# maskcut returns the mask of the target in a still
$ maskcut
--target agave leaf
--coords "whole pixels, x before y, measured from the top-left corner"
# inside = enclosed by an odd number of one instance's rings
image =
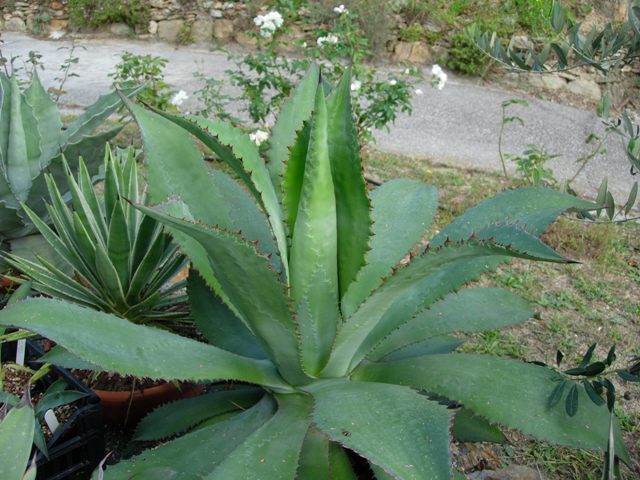
[[[294,90],[290,97],[284,101],[275,124],[272,129],[269,141],[269,149],[266,154],[268,161],[267,165],[271,178],[271,182],[276,188],[277,194],[281,200],[287,194],[280,188],[289,157],[289,149],[294,145],[298,132],[302,129],[304,122],[309,120],[314,108],[319,79],[319,70],[316,64],[312,64],[303,79]]]
[[[48,363],[68,369],[78,369],[92,371],[98,371],[102,370],[92,363],[87,362],[72,354],[58,345],[56,345],[37,360],[43,363]]]
[[[25,99],[32,108],[37,125],[37,130],[40,136],[40,144],[41,154],[39,160],[40,168],[45,168],[51,158],[55,157],[59,148],[59,138],[63,127],[57,107],[43,87],[36,70],[34,68],[30,86],[24,92]]]
[[[330,474],[329,478],[336,480],[357,480],[357,477],[353,470],[351,463],[344,449],[338,443],[329,443],[329,462]]]
[[[451,353],[464,343],[464,341],[452,336],[435,336],[419,342],[412,343],[392,351],[386,355],[379,355],[377,349],[372,351],[367,357],[368,360],[375,361],[383,360],[385,361],[396,360],[413,357],[418,357],[432,354]]]
[[[467,409],[462,408],[456,413],[454,423],[451,432],[454,438],[460,442],[481,442],[504,443],[506,438],[500,429],[483,418],[475,415]]]
[[[198,329],[207,339],[209,343],[218,347],[243,356],[260,359],[268,358],[257,339],[245,325],[214,293],[193,269],[189,274],[187,282],[187,290],[192,317]]]
[[[137,441],[156,441],[183,433],[210,418],[227,413],[239,410],[244,410],[253,406],[264,396],[264,391],[259,388],[241,386],[237,389],[217,390],[192,398],[184,399],[160,406],[143,418],[137,426],[133,439]]]
[[[6,171],[7,155],[10,127],[11,103],[11,84],[5,73],[0,73],[0,171],[2,180],[6,180]],[[7,192],[3,187],[0,191],[3,199]]]
[[[380,359],[401,348],[413,344],[420,343],[433,337],[456,332],[472,332],[503,327],[526,321],[533,313],[527,303],[517,295],[500,288],[467,288],[456,294],[450,294],[427,309],[419,313],[388,336],[379,344],[368,358],[374,361]]]
[[[129,272],[130,243],[125,215],[121,202],[120,201],[114,205],[110,220],[107,249],[109,257],[118,275],[119,281],[123,287],[123,291],[127,291],[130,277]]]
[[[0,423],[0,477],[4,480],[21,480],[28,465],[30,455],[34,436],[34,430],[35,420],[33,410],[28,399],[23,398],[22,402],[18,405],[10,410],[6,416]]]
[[[33,179],[40,170],[38,160],[40,153],[38,146],[39,140],[35,118],[30,107],[23,99],[16,78],[11,77],[11,104],[9,132],[7,150],[6,173],[10,188],[17,199],[22,202],[26,201]],[[28,130],[29,135],[25,135]]]
[[[331,471],[329,461],[329,439],[315,427],[311,425],[308,430],[302,446],[297,474],[296,478],[300,480],[307,479],[323,479],[336,478],[331,475]]]
[[[231,303],[250,327],[253,333],[262,341],[263,345],[286,379],[293,382],[302,381],[307,377],[302,373],[299,363],[297,327],[289,307],[284,285],[280,283],[278,275],[270,267],[268,259],[256,252],[255,248],[240,236],[215,227],[209,227],[193,223],[173,217],[155,208],[140,207],[144,213],[198,241],[209,256],[212,267],[223,291]]]
[[[69,404],[87,396],[84,392],[68,390],[45,394],[35,407],[35,415],[37,416],[44,415],[47,410],[56,408],[62,405]]]
[[[68,271],[68,266],[63,258],[45,239],[42,235],[34,234],[10,240],[11,252],[14,256],[26,259],[31,261],[35,261],[37,256],[43,257],[55,266],[63,270]]]
[[[358,136],[354,120],[351,102],[351,76],[348,70],[326,100],[328,148],[335,195],[337,222],[339,291],[341,298],[356,277],[356,275],[365,263],[365,255],[369,248],[369,239],[371,232],[370,204],[363,173],[362,162],[359,153]],[[316,115],[320,114],[316,105]]]
[[[303,182],[306,160],[308,152],[311,126],[309,122],[305,122],[298,134],[295,143],[291,146],[288,160],[282,181],[283,194],[282,203],[285,213],[285,220],[286,220],[290,237],[294,235],[295,224],[299,205]]]
[[[272,418],[276,405],[270,397],[266,396],[253,407],[216,424],[199,429],[170,442],[107,468],[105,475],[106,480],[119,480],[123,478],[137,478],[141,479],[160,478],[169,480],[191,480],[195,478],[204,478],[218,464],[245,442],[247,438]]]
[[[317,91],[315,113],[311,127],[311,134],[298,213],[292,241],[290,262],[291,278],[291,292],[300,326],[302,346],[303,363],[308,372],[315,374],[325,365],[340,319],[338,304],[338,283],[336,207],[327,139],[328,135],[328,118],[324,95]]]
[[[252,480],[275,479],[294,479],[298,464],[298,460],[302,445],[311,420],[312,401],[307,395],[290,394],[278,397],[278,409],[274,416],[270,419],[225,458],[205,479],[239,479]]]
[[[582,448],[606,449],[609,430],[609,413],[605,406],[597,406],[588,400],[586,393],[580,388],[580,395],[584,400],[575,416],[569,418],[563,407],[548,408],[548,400],[557,383],[564,378],[558,373],[547,368],[514,360],[482,355],[453,353],[379,363],[363,364],[353,374],[356,380],[398,383],[434,393],[462,403],[465,407],[489,420],[521,431],[544,441]],[[617,454],[625,461],[629,459],[621,438],[619,429],[616,425],[616,444],[619,449]],[[522,411],[526,404],[526,416]]]
[[[371,239],[371,248],[365,256],[366,265],[362,268],[342,299],[342,312],[345,317],[352,315],[360,303],[369,295],[372,290],[380,285],[384,276],[391,274],[393,266],[398,264],[413,245],[420,241],[431,223],[438,204],[438,194],[436,189],[419,181],[406,179],[396,179],[388,182],[375,189],[371,194],[372,207],[373,235]]]
[[[356,312],[344,322],[337,335],[332,354],[325,375],[342,375],[362,360],[374,346],[396,328],[404,323],[417,313],[444,295],[477,278],[482,272],[490,270],[507,259],[508,251],[490,243],[469,242],[463,245],[450,244],[437,251],[428,251],[410,262],[407,266],[397,269],[368,299],[364,301]]]
[[[483,228],[476,235],[479,240],[489,240],[504,246],[516,252],[526,252],[526,256],[533,256],[536,260],[562,263],[568,261],[543,242],[538,238],[528,233],[519,226],[512,224],[494,224]]]
[[[579,209],[594,209],[596,205],[559,191],[540,187],[523,187],[515,190],[502,192],[489,199],[482,201],[476,206],[467,210],[432,239],[430,246],[437,247],[443,244],[448,239],[455,242],[466,238],[490,225],[498,223],[516,223],[529,233],[537,236],[543,233],[550,224],[564,211],[572,208]]]
[[[195,136],[224,161],[234,169],[241,179],[254,195],[267,214],[278,247],[285,272],[288,272],[287,260],[288,256],[287,241],[282,212],[278,201],[274,187],[269,178],[269,174],[256,146],[245,133],[229,124],[218,120],[195,116],[187,116],[183,117],[162,113],[164,117],[169,119]]]
[[[342,380],[329,380],[315,383],[308,388],[314,399],[313,419],[317,427],[332,440],[341,444],[363,456],[396,478],[408,479],[450,479],[449,448],[449,423],[452,415],[446,408],[408,388],[396,385]]]
[[[98,100],[86,109],[63,131],[60,144],[64,150],[68,144],[74,144],[79,142],[86,137],[107,119],[121,104],[121,96],[128,97],[133,97],[144,87],[142,86],[131,88],[99,96]]]
[[[54,341],[76,356],[105,370],[112,371],[125,375],[173,380],[213,380],[232,379],[278,387],[287,387],[269,362],[245,358],[220,349],[161,330],[134,324],[119,317],[68,303],[49,299],[39,298],[21,302],[0,311],[0,324],[30,330]],[[69,323],[82,318],[83,328],[69,328]]]

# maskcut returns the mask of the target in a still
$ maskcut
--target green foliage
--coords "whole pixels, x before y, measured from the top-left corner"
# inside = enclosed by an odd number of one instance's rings
[[[0,411],[0,474],[4,480],[35,480],[36,469],[35,462],[29,467],[29,460],[32,448],[34,428],[36,424],[30,399],[26,395],[22,402],[3,416]]]
[[[164,81],[164,73],[168,60],[158,56],[154,56],[150,54],[140,55],[125,51],[121,56],[121,61],[115,65],[113,72],[109,73],[109,77],[122,88],[130,88],[142,86],[138,94],[138,98],[146,104],[165,110],[172,110],[173,107],[170,102],[173,92],[169,85]]]
[[[105,24],[118,23],[124,23],[132,27],[143,25],[147,22],[149,6],[145,1],[135,0],[69,0],[69,16],[72,23],[78,26],[85,26],[95,28]]]
[[[36,291],[98,310],[113,313],[134,322],[154,322],[184,317],[185,313],[179,304],[185,301],[184,295],[175,294],[185,287],[185,282],[178,282],[168,288],[164,285],[185,267],[185,259],[162,231],[162,226],[133,207],[130,202],[145,204],[145,194],[138,184],[138,173],[134,149],[113,152],[107,147],[103,166],[105,174],[103,194],[99,196],[94,189],[85,163],[80,159],[77,178],[74,179],[66,163],[66,185],[72,196],[71,207],[67,206],[52,176],[45,176],[51,202],[47,209],[55,227],[55,233],[26,206],[25,210],[44,239],[62,261],[60,265],[54,265],[42,258],[32,261],[13,255],[9,257],[9,263],[31,281]]]
[[[399,33],[399,38],[404,41],[411,42],[416,42],[422,40],[427,34],[424,27],[418,23],[412,23],[411,25],[404,27],[400,28]]]
[[[351,115],[349,73],[333,88],[323,82],[317,68],[312,68],[284,106],[268,145],[269,163],[241,130],[200,117],[159,114],[126,102],[143,133],[151,197],[159,205],[137,208],[166,225],[190,259],[194,270],[188,291],[196,325],[201,326],[209,345],[77,306],[45,298],[22,302],[0,311],[0,323],[45,335],[97,368],[153,378],[203,380],[231,380],[258,388],[213,391],[207,402],[191,401],[166,407],[167,426],[149,421],[143,429],[156,438],[190,429],[185,435],[105,470],[105,478],[150,477],[162,472],[175,472],[175,478],[355,478],[344,448],[367,458],[379,478],[420,479],[450,479],[452,469],[448,451],[450,425],[455,412],[437,401],[443,398],[463,404],[470,413],[556,443],[605,450],[609,436],[609,411],[586,401],[572,418],[563,410],[549,410],[547,400],[560,375],[548,368],[498,357],[452,353],[460,343],[451,335],[462,330],[476,332],[525,321],[530,311],[521,299],[499,289],[460,289],[512,258],[566,262],[537,238],[560,213],[570,208],[592,208],[592,204],[561,193],[539,188],[520,188],[481,203],[445,228],[425,246],[410,247],[424,237],[438,204],[434,190],[414,182],[398,181],[370,195],[364,182],[354,121]],[[234,170],[236,180],[221,172],[209,176],[191,134]],[[237,199],[252,202],[256,210],[233,211]],[[67,329],[66,321],[85,316],[84,329]],[[497,438],[500,433],[484,424],[480,430]],[[622,444],[616,443],[619,457],[628,460]],[[233,397],[241,400],[238,409],[228,405]],[[219,332],[235,332],[233,342]],[[619,430],[614,422],[613,435],[619,439]],[[412,214],[420,221],[411,226]],[[209,414],[202,405],[211,402]]]
[[[193,37],[192,28],[191,24],[183,23],[177,33],[175,41],[177,45],[187,45],[193,43],[194,39]]]
[[[525,149],[521,155],[508,155],[508,159],[512,161],[516,164],[516,173],[520,175],[526,184],[535,186],[544,185],[553,185],[557,182],[552,171],[544,165],[551,159],[558,157],[558,155],[548,153],[544,148],[534,145],[530,145]]]
[[[474,42],[469,39],[464,33],[456,33],[451,40],[451,44],[445,64],[448,68],[466,75],[477,76],[482,75],[486,70],[488,63],[488,59],[482,52],[478,50]]]
[[[47,188],[43,172],[49,172],[55,181],[60,181],[65,175],[62,154],[66,157],[69,166],[74,172],[78,169],[79,156],[83,157],[90,176],[96,175],[103,156],[105,142],[111,139],[120,131],[121,126],[95,135],[89,135],[99,125],[120,105],[120,99],[116,93],[103,96],[65,128],[61,121],[59,111],[42,86],[34,70],[30,85],[21,91],[15,76],[9,78],[0,72],[0,163],[2,167],[0,177],[0,241],[8,243],[11,249],[19,249],[23,238],[35,233],[36,229],[31,219],[25,214],[20,205],[25,203],[39,218],[46,218],[47,212],[44,200]],[[32,237],[28,250],[39,251]],[[34,255],[26,250],[25,255]]]
[[[199,74],[205,84],[198,94],[206,105],[205,112],[215,114],[217,118],[235,120],[229,112],[229,104],[234,100],[239,101],[254,124],[269,125],[296,83],[302,78],[312,62],[316,61],[325,65],[324,76],[329,83],[337,83],[347,68],[345,64],[350,63],[353,75],[353,106],[357,119],[357,128],[361,141],[373,140],[372,130],[386,128],[394,122],[400,112],[411,113],[411,99],[415,85],[423,78],[418,68],[404,69],[399,72],[385,74],[366,64],[365,60],[371,57],[371,47],[363,30],[359,16],[352,9],[339,14],[331,10],[320,25],[312,10],[308,17],[303,15],[300,22],[308,24],[311,33],[307,41],[296,46],[304,52],[302,58],[290,59],[279,54],[279,49],[287,40],[287,23],[272,34],[254,34],[257,41],[257,52],[247,54],[238,61],[235,68],[227,71],[231,84],[241,89],[241,94],[234,99],[214,98],[213,94],[219,92],[219,88],[214,82]]]

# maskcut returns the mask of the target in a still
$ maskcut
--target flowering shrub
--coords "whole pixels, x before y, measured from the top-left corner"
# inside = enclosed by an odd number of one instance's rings
[[[351,88],[358,129],[361,140],[372,141],[372,130],[385,128],[396,119],[399,112],[411,112],[411,96],[424,93],[415,86],[423,78],[418,68],[411,68],[388,72],[383,72],[363,63],[370,55],[367,40],[358,24],[358,17],[341,4],[332,9],[333,15],[326,24],[319,25],[301,15],[303,24],[306,19],[311,27],[310,37],[298,44],[303,51],[302,59],[288,59],[278,53],[288,28],[282,14],[274,10],[254,18],[254,23],[260,30],[255,36],[257,41],[257,52],[247,54],[238,61],[234,69],[227,70],[231,83],[242,91],[238,97],[222,99],[209,94],[213,91],[220,92],[220,83],[211,84],[202,74],[197,75],[205,81],[205,86],[197,93],[205,107],[202,112],[240,123],[228,113],[228,104],[238,100],[254,124],[268,126],[272,120],[273,113],[279,109],[283,101],[291,92],[293,85],[301,79],[312,61],[323,65],[323,73],[327,81],[336,83],[350,64],[353,77]],[[440,70],[434,85],[441,89],[446,81],[446,74]],[[290,10],[285,10],[288,19],[293,15]]]

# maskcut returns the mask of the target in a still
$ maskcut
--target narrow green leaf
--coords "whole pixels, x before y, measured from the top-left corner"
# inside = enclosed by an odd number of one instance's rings
[[[127,291],[130,279],[129,275],[129,260],[131,248],[129,241],[129,237],[125,215],[121,201],[117,201],[111,214],[107,246],[108,256],[116,271],[120,282],[123,288],[123,291]]]
[[[609,413],[606,408],[597,406],[589,401],[581,402],[581,406],[575,416],[569,417],[563,408],[548,408],[548,400],[559,381],[564,379],[562,375],[548,368],[509,359],[483,355],[453,353],[374,364],[363,364],[352,374],[355,380],[399,383],[447,397],[463,404],[473,412],[491,421],[520,430],[541,440],[581,448],[606,449],[609,426]],[[626,462],[629,458],[622,442],[619,429],[616,425],[618,455]],[[527,405],[527,415],[522,414],[522,405]],[[586,395],[583,391],[578,396]]]
[[[293,479],[296,473],[300,452],[311,421],[312,402],[308,396],[288,394],[278,397],[278,410],[269,420],[225,458],[205,479],[236,479],[253,480],[276,479]]]
[[[518,296],[506,290],[498,288],[467,288],[458,293],[450,294],[426,310],[420,313],[394,331],[377,346],[370,358],[374,360],[381,358],[402,347],[441,335],[457,332],[473,332],[508,326],[525,321],[531,317],[533,313],[528,304]]]
[[[284,208],[289,234],[289,236],[293,236],[300,200],[304,176],[305,167],[309,144],[310,136],[310,123],[307,121],[299,132],[294,144],[291,148],[289,158],[287,162],[282,185],[284,192],[282,202]]]
[[[332,440],[341,444],[363,456],[396,478],[408,479],[450,479],[449,448],[449,423],[452,415],[446,408],[408,388],[390,384],[348,381],[344,380],[329,380],[312,384],[309,389],[314,399],[313,419],[318,428]]]
[[[323,92],[317,91],[315,111],[311,127],[311,134],[299,207],[292,241],[290,262],[291,292],[300,328],[304,369],[315,375],[325,365],[340,319],[338,304],[338,243],[336,217],[336,203],[333,185],[328,143],[328,116]]]
[[[397,265],[413,246],[420,241],[432,222],[438,203],[438,194],[436,189],[416,180],[404,179],[397,179],[385,183],[371,192],[373,231],[371,242],[371,248],[365,256],[366,264],[360,271],[342,299],[342,312],[345,317],[352,315],[360,303],[369,295],[371,291],[382,283],[383,277],[391,274],[393,266]]]
[[[297,325],[289,308],[285,287],[270,266],[268,259],[256,252],[254,246],[245,241],[241,236],[213,227],[195,224],[171,216],[157,209],[138,207],[145,213],[173,228],[182,232],[199,242],[211,260],[211,265],[223,291],[233,306],[247,323],[255,335],[261,339],[264,347],[287,379],[291,381],[303,381],[306,376],[302,373],[299,361]]]
[[[376,361],[382,360],[387,361],[413,357],[420,357],[426,355],[444,353],[451,353],[464,343],[464,341],[451,336],[435,336],[419,342],[412,343],[393,351],[381,358],[376,349],[367,356],[367,360]]]
[[[25,301],[0,311],[0,324],[33,331],[61,345],[74,355],[104,369],[126,375],[173,380],[238,380],[281,388],[287,388],[270,362],[250,359],[236,355],[209,345],[192,340],[161,330],[134,324],[118,317],[65,302],[41,298]],[[82,328],[68,328],[72,324],[76,324],[78,319],[82,319]]]
[[[566,398],[565,403],[565,408],[567,413],[570,417],[574,417],[578,410],[578,388],[576,384],[573,384]]]
[[[28,401],[24,399],[19,405],[11,409],[7,415],[0,423],[0,477],[4,480],[21,480],[28,465],[33,440],[35,420],[33,411]]]
[[[331,474],[329,478],[333,480],[358,480],[356,475],[354,472],[349,459],[344,449],[339,444],[330,442],[329,445],[329,465]]]
[[[267,164],[272,182],[280,199],[284,198],[284,193],[280,188],[289,156],[289,150],[296,140],[296,134],[302,127],[304,122],[309,120],[314,108],[319,79],[319,70],[316,64],[312,64],[305,76],[282,106],[276,122],[272,130],[269,142],[269,149],[266,154],[268,162]]]
[[[209,343],[218,347],[243,356],[260,359],[267,358],[265,351],[256,338],[247,327],[214,293],[206,284],[204,280],[193,269],[189,274],[187,288],[192,317],[198,329],[207,339]]]
[[[500,429],[483,418],[475,415],[467,409],[463,408],[456,413],[452,430],[453,437],[460,442],[483,442],[502,443],[506,442],[506,438]]]
[[[156,448],[147,450],[138,455],[107,468],[104,476],[106,480],[120,480],[124,478],[151,479],[192,480],[196,478],[204,478],[231,453],[245,442],[247,438],[272,418],[275,410],[275,403],[270,397],[266,396],[250,409],[209,426],[194,431]]]
[[[568,194],[554,190],[538,187],[523,187],[515,190],[511,190],[500,193],[489,199],[482,201],[478,205],[467,210],[432,239],[429,245],[433,248],[442,245],[448,239],[455,242],[469,237],[480,230],[498,222],[503,224],[510,223],[516,224],[531,234],[536,236],[542,234],[558,215],[568,209],[593,209],[595,205]]]
[[[328,149],[335,195],[337,222],[339,291],[341,298],[355,279],[358,272],[365,264],[365,255],[369,248],[369,239],[371,232],[370,206],[359,150],[358,135],[354,120],[351,102],[351,76],[348,70],[326,100]],[[316,104],[316,115],[320,114]]]
[[[11,77],[11,105],[6,165],[6,175],[13,194],[22,202],[26,201],[33,179],[30,155],[34,153],[29,145],[39,141],[37,130],[29,105],[24,102],[16,78]],[[31,125],[26,125],[23,116],[31,114]],[[27,136],[27,132],[27,126],[32,127]],[[39,158],[35,158],[36,163]]]
[[[625,215],[628,215],[631,210],[633,209],[638,193],[638,182],[634,182],[634,184],[630,192],[627,200],[624,207],[623,206]]]
[[[548,400],[548,404],[549,408],[552,408],[559,403],[562,397],[564,390],[566,386],[569,382],[564,380],[559,382],[550,395]]]
[[[137,426],[133,439],[137,441],[156,441],[185,432],[210,418],[230,412],[248,409],[257,403],[264,396],[264,391],[258,388],[241,386],[237,389],[217,390],[192,398],[184,399],[160,406],[143,418]]]
[[[593,385],[588,379],[584,379],[582,382],[584,388],[589,397],[594,404],[599,406],[604,404],[604,401],[600,395],[596,391]]]
[[[309,479],[325,479],[334,478],[331,474],[331,470],[329,462],[329,442],[327,437],[319,431],[314,426],[310,426],[305,437],[301,452],[296,478],[300,480]]]

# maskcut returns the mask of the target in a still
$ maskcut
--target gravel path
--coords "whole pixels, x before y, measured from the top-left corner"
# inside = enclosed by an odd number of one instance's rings
[[[512,112],[524,118],[526,128],[512,123],[505,134],[505,152],[520,153],[530,144],[544,145],[547,151],[561,155],[549,163],[558,179],[569,178],[576,170],[575,160],[590,150],[584,141],[590,132],[602,133],[601,121],[591,112],[513,93],[476,85],[450,75],[450,80],[442,92],[423,85],[424,95],[414,98],[414,111],[412,116],[402,115],[389,131],[377,132],[377,148],[383,151],[428,158],[437,162],[496,171],[501,169],[497,149],[497,141],[501,120],[501,102],[513,97],[526,98],[529,102],[529,108],[513,108]],[[81,77],[69,79],[65,87],[66,93],[61,99],[64,107],[71,109],[87,105],[110,88],[110,80],[107,75],[118,61],[121,53],[126,50],[137,53],[149,53],[167,58],[166,80],[177,88],[185,90],[191,97],[185,105],[186,109],[196,106],[192,93],[199,88],[199,82],[192,76],[195,70],[212,77],[221,77],[232,64],[227,53],[211,51],[200,47],[183,47],[124,39],[82,39],[77,43],[86,49],[78,49],[79,64],[75,70]],[[619,202],[623,202],[635,178],[629,176],[629,167],[620,140],[612,137],[607,145],[607,154],[593,162],[582,173],[575,183],[576,190],[588,196],[594,196],[602,177],[608,175],[610,188]],[[45,85],[56,85],[57,70],[68,52],[59,48],[70,45],[68,41],[50,41],[35,39],[23,34],[3,33],[3,54],[26,56],[31,49],[42,54],[45,68],[40,77]]]

